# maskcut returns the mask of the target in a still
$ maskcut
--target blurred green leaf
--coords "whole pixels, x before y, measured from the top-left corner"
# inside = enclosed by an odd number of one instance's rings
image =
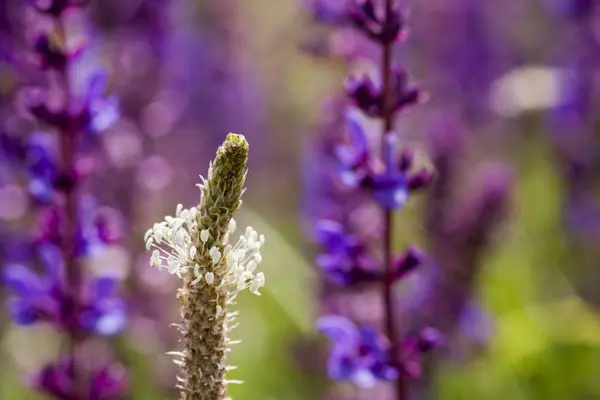
[[[243,339],[241,344],[234,346],[231,357],[232,363],[239,368],[231,374],[232,379],[239,379],[245,382],[241,385],[231,386],[231,397],[242,399],[270,399],[274,400],[313,399],[317,396],[313,385],[309,385],[306,376],[299,371],[292,356],[292,344],[313,330],[313,318],[310,305],[313,300],[313,269],[302,254],[287,242],[284,237],[257,214],[246,209],[237,220],[239,227],[248,225],[252,226],[266,237],[265,245],[261,250],[264,262],[258,267],[266,274],[266,286],[261,290],[262,296],[256,296],[246,293],[241,294],[238,304],[240,311],[240,329],[233,332],[233,337]]]

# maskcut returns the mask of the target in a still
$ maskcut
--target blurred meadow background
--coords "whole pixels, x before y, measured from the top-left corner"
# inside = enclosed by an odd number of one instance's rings
[[[599,130],[600,6],[594,9],[595,0],[403,0],[410,11],[410,37],[397,55],[416,83],[428,92],[429,101],[397,119],[400,136],[438,172],[433,189],[416,194],[395,218],[397,248],[413,242],[437,258],[436,263],[418,270],[399,288],[400,308],[411,322],[428,300],[442,302],[440,317],[445,344],[426,360],[424,377],[414,382],[424,399],[515,399],[579,400],[600,398],[600,135]],[[119,119],[94,140],[94,167],[83,189],[119,215],[120,242],[109,243],[101,256],[88,258],[82,268],[118,277],[127,306],[127,322],[122,332],[106,341],[91,342],[83,351],[89,359],[119,359],[128,371],[127,399],[175,399],[175,367],[165,353],[177,347],[177,331],[168,325],[179,317],[175,294],[179,280],[150,268],[143,233],[182,202],[187,208],[199,202],[197,183],[227,132],[244,133],[250,144],[249,174],[239,226],[251,225],[267,237],[261,267],[267,278],[262,297],[241,294],[240,327],[233,336],[244,340],[232,350],[233,376],[245,382],[230,389],[234,399],[286,400],[323,398],[332,391],[325,372],[327,341],[316,331],[314,321],[322,313],[323,281],[314,262],[318,250],[311,237],[310,213],[318,197],[318,146],[325,125],[332,124],[347,73],[373,70],[373,59],[354,55],[362,45],[348,28],[333,26],[315,10],[320,7],[333,15],[343,1],[273,0],[96,0],[70,20],[71,32],[86,39],[87,49],[74,74],[101,67],[108,72],[107,92],[119,100]],[[3,0],[0,4],[0,133],[13,137],[41,129],[21,108],[19,95],[24,85],[37,79],[27,66],[32,26],[31,13],[21,0]],[[58,355],[62,338],[46,325],[16,326],[5,311],[0,312],[0,400],[44,398],[26,385],[26,376]],[[9,155],[0,153],[0,265],[28,260],[27,236],[35,229],[35,207],[27,192],[27,180],[12,167]],[[355,300],[364,313],[379,312],[378,298],[367,295]],[[457,240],[438,228],[447,218],[467,240]],[[422,299],[414,292],[433,280],[431,298]],[[501,204],[481,205],[476,201],[491,191]],[[454,301],[443,296],[461,299],[447,312],[443,306]],[[477,228],[489,211],[494,217]],[[11,295],[0,287],[2,299]]]

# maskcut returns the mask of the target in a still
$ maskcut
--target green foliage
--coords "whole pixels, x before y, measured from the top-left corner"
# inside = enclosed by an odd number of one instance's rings
[[[438,376],[437,398],[445,400],[464,399],[502,400],[507,399],[584,400],[600,398],[600,321],[597,314],[575,294],[562,272],[566,269],[577,267],[567,253],[559,219],[561,210],[561,189],[549,154],[542,144],[534,140],[528,152],[528,158],[519,174],[520,180],[516,193],[514,218],[505,235],[505,242],[485,263],[486,269],[482,279],[481,298],[495,317],[495,332],[487,354],[480,359],[465,363],[447,362]]]

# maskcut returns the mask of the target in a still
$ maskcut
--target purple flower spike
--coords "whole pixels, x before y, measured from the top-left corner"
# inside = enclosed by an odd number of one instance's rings
[[[322,248],[316,262],[325,277],[321,287],[323,312],[330,315],[320,318],[317,323],[320,330],[333,341],[328,365],[329,375],[336,380],[349,381],[362,388],[374,387],[378,381],[395,381],[388,398],[409,399],[410,382],[404,360],[401,331],[411,331],[411,326],[399,326],[397,319],[396,284],[421,264],[424,256],[417,248],[410,248],[400,257],[394,257],[395,236],[392,211],[405,205],[412,191],[423,188],[433,180],[433,172],[426,170],[414,172],[414,151],[397,145],[396,118],[401,112],[424,99],[423,91],[410,83],[407,71],[395,65],[396,51],[393,44],[406,38],[405,18],[398,1],[358,0],[316,0],[319,6],[336,5],[335,17],[321,15],[325,7],[315,11],[316,18],[328,19],[350,33],[356,42],[348,45],[357,48],[346,52],[350,66],[362,59],[381,60],[378,71],[369,70],[365,75],[348,77],[345,85],[347,100],[337,99],[333,107],[329,108],[317,156],[310,159],[323,163],[309,168],[316,176],[308,180],[309,193],[316,200],[311,219],[316,228],[316,239]],[[361,303],[365,296],[376,293],[380,296],[383,306],[380,313],[366,314]],[[376,118],[382,130],[366,129],[362,121]],[[410,356],[420,355],[431,341],[421,340]],[[367,398],[368,394],[358,389],[355,396]]]
[[[328,372],[330,377],[335,380],[346,381],[352,381],[355,385],[365,388],[373,387],[378,380],[389,381],[396,379],[397,371],[388,361],[389,344],[385,338],[372,327],[367,325],[358,327],[349,319],[339,316],[323,316],[317,322],[317,328],[333,342],[328,365]]]
[[[41,15],[25,19],[24,23],[36,21],[36,25],[29,27],[37,35],[31,44],[32,56],[38,60],[36,74],[27,77],[28,69],[16,68],[18,82],[35,85],[20,92],[17,100],[18,108],[28,110],[35,119],[36,126],[43,126],[44,132],[0,132],[0,148],[3,168],[7,161],[14,162],[17,170],[27,177],[27,189],[36,206],[33,238],[28,240],[30,252],[24,257],[13,257],[12,243],[4,238],[2,252],[7,259],[43,267],[42,271],[14,263],[0,268],[0,279],[13,296],[6,302],[13,322],[24,326],[40,322],[50,324],[65,337],[64,353],[60,359],[40,371],[35,377],[34,386],[47,395],[62,400],[106,400],[120,397],[125,382],[123,370],[101,365],[94,369],[79,364],[80,347],[92,336],[115,335],[125,325],[125,304],[116,294],[118,283],[114,278],[89,276],[83,267],[86,257],[96,256],[106,243],[112,243],[121,237],[123,224],[116,210],[100,207],[86,195],[81,181],[93,168],[95,158],[92,150],[97,146],[97,141],[84,133],[91,131],[97,133],[110,127],[119,116],[118,103],[114,98],[105,98],[107,75],[98,67],[83,91],[78,84],[80,77],[70,73],[82,70],[74,62],[84,51],[84,40],[76,40],[82,44],[74,48],[70,44],[75,38],[70,37],[71,18],[66,13],[68,9],[84,5],[88,0],[26,0],[27,5]],[[78,18],[76,31],[86,31]],[[1,229],[0,236],[12,236]],[[9,129],[25,127],[19,123]],[[20,181],[11,177],[9,183]]]
[[[53,246],[46,246],[42,252],[42,260],[46,267],[46,274],[40,275],[34,273],[24,265],[15,264],[4,267],[2,274],[2,279],[6,287],[16,295],[9,301],[8,308],[15,322],[22,325],[29,325],[42,320],[67,329],[107,336],[116,334],[122,329],[125,323],[125,311],[124,302],[116,296],[118,282],[115,278],[101,277],[88,282],[86,294],[79,301],[81,307],[78,317],[73,317],[70,305],[72,301],[70,294],[65,291],[62,280],[64,267],[61,255]]]

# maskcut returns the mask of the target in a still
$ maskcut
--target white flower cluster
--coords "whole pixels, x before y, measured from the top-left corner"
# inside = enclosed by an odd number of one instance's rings
[[[166,267],[170,274],[174,274],[181,278],[185,272],[192,271],[194,278],[191,284],[195,286],[203,281],[208,285],[215,285],[215,274],[204,265],[198,265],[196,256],[199,250],[203,252],[210,237],[209,230],[202,230],[199,234],[200,243],[193,243],[190,233],[198,230],[197,223],[198,208],[184,209],[180,203],[176,210],[175,217],[167,216],[163,222],[155,223],[153,227],[147,231],[144,238],[147,250],[154,248],[149,264],[161,271]],[[258,291],[265,283],[265,278],[262,272],[255,273],[256,268],[262,261],[260,249],[265,240],[264,235],[259,235],[252,227],[248,227],[235,245],[228,244],[228,238],[236,230],[236,222],[232,219],[229,224],[224,243],[223,254],[218,247],[212,246],[208,251],[213,266],[217,266],[225,256],[226,270],[219,284],[221,286],[227,286],[231,292],[236,293],[247,288],[254,294],[261,295]]]

